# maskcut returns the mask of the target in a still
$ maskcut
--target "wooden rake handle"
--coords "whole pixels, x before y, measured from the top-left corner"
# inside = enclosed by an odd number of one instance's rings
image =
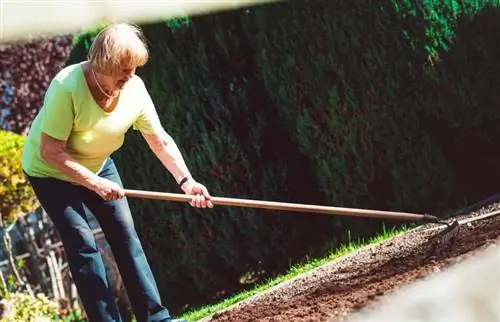
[[[380,218],[404,220],[421,220],[433,222],[435,217],[427,215],[401,212],[384,211],[365,209],[345,208],[305,204],[291,203],[268,201],[243,199],[220,197],[212,197],[211,201],[215,205],[230,206],[254,208],[300,212],[316,213],[332,215],[337,215]],[[125,196],[133,198],[154,199],[181,202],[190,202],[193,196],[182,194],[136,190],[125,189]]]

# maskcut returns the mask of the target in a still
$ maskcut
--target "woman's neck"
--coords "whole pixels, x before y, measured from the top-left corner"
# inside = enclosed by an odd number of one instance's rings
[[[96,88],[98,92],[108,99],[113,99],[117,97],[120,91],[119,89],[117,90],[113,90],[112,88],[113,86],[106,82],[105,78],[100,76],[100,74],[94,70],[90,64],[89,65],[89,70],[91,75],[92,81]]]

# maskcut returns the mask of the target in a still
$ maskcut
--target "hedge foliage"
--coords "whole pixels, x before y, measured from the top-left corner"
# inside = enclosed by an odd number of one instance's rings
[[[495,166],[500,160],[495,144],[500,134],[495,88],[500,84],[500,79],[494,71],[499,68],[498,1],[404,1],[382,2],[341,0],[333,2],[293,1],[181,20],[181,23],[162,22],[142,25],[151,50],[151,62],[137,72],[147,84],[165,127],[175,138],[196,178],[205,184],[214,195],[354,207],[421,212],[446,210],[495,191],[500,173]],[[243,277],[251,282],[282,271],[297,261],[345,241],[348,227],[357,236],[372,233],[380,228],[380,220],[299,214],[218,206],[211,210],[195,210],[185,205],[158,201],[130,200],[137,227],[149,255],[165,301],[175,311],[230,293],[244,286]],[[174,182],[137,133],[131,132],[123,149],[114,156],[128,188],[180,192]],[[94,33],[88,33],[76,43],[68,64],[84,59]]]
[[[37,201],[33,191],[22,170],[21,163],[22,148],[24,143],[24,136],[19,135],[9,131],[0,130],[0,213],[3,219],[10,221],[14,219],[18,214],[33,211],[37,206]]]

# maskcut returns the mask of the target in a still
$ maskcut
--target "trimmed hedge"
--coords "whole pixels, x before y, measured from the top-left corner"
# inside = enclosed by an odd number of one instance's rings
[[[293,1],[181,20],[142,25],[151,49],[151,61],[138,72],[147,84],[165,127],[177,141],[195,177],[206,185],[214,195],[354,207],[421,212],[447,210],[494,192],[500,175],[494,166],[500,159],[494,147],[500,132],[496,124],[500,115],[495,104],[495,86],[500,80],[493,71],[498,68],[497,1],[424,1],[415,7],[411,1],[375,4],[370,1],[344,1],[332,3]],[[370,235],[380,229],[381,220],[290,213],[219,206],[211,210],[195,210],[186,205],[160,201],[130,200],[137,227],[149,256],[164,299],[174,312],[233,292],[252,282],[280,272],[307,256],[316,255],[348,238],[347,228],[356,236]],[[124,147],[114,156],[128,188],[181,192],[137,133],[131,132]],[[84,59],[94,33],[79,37],[68,64]]]

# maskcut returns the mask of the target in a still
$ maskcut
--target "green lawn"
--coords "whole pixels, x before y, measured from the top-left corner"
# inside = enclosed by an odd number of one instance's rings
[[[315,258],[302,265],[293,266],[288,272],[273,279],[268,280],[247,291],[244,291],[213,305],[204,306],[184,313],[178,318],[183,318],[189,321],[196,321],[225,309],[240,301],[244,300],[254,295],[264,291],[278,284],[291,279],[298,275],[309,271],[348,254],[362,247],[378,243],[382,241],[401,234],[413,227],[404,226],[400,229],[388,230],[383,227],[381,234],[367,240],[353,241],[331,251],[329,255],[323,258]]]

